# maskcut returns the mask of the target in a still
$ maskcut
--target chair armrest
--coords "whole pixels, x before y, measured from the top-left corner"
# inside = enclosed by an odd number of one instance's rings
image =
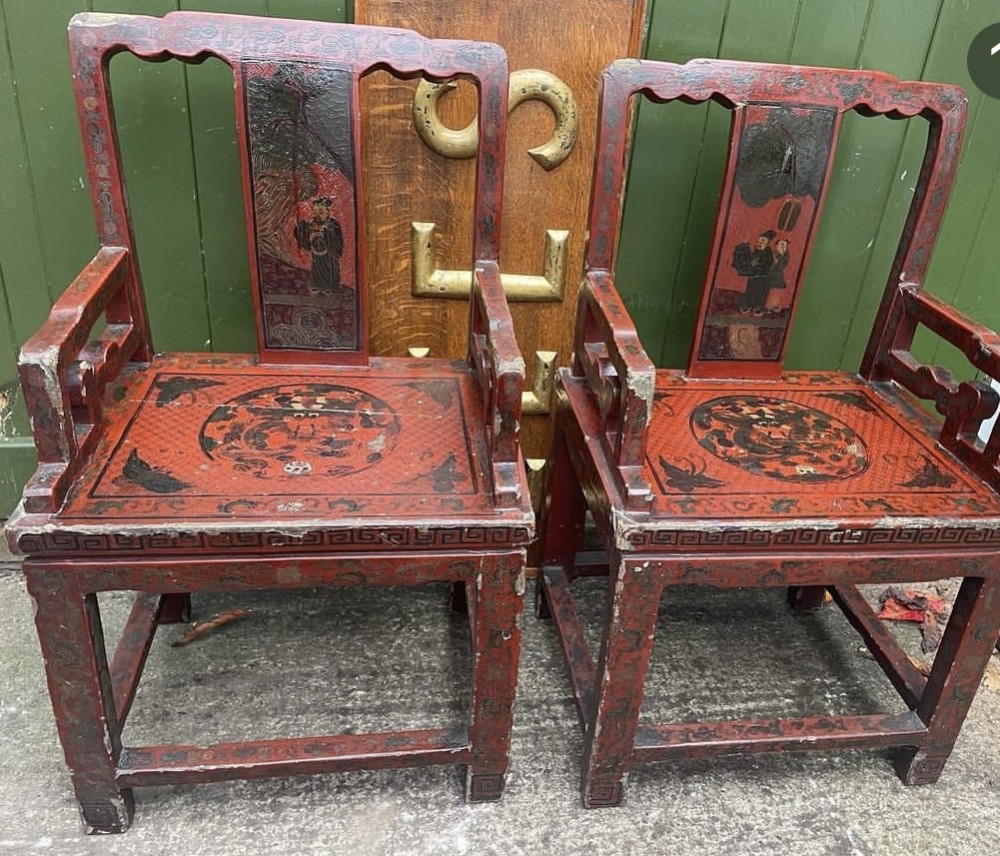
[[[95,443],[102,416],[102,399],[107,383],[117,377],[143,343],[139,329],[133,323],[127,283],[131,273],[126,249],[104,246],[58,299],[42,327],[22,347],[19,360],[19,375],[29,413],[40,467],[24,492],[27,511],[55,511],[61,503],[70,479]],[[103,316],[107,325],[95,340],[90,340],[92,329]]]
[[[519,442],[522,396],[525,378],[525,364],[517,345],[512,322],[496,262],[482,261],[475,264],[470,301],[470,317],[468,347],[468,361],[474,369],[482,396],[485,419],[485,437],[492,472],[494,501],[500,507],[513,507],[521,499],[522,483]]]
[[[603,440],[617,467],[643,467],[646,451],[647,428],[651,414],[655,384],[655,366],[645,353],[630,317],[615,288],[611,275],[604,271],[588,272],[580,291],[574,347],[573,374],[586,377],[600,407]]]
[[[872,379],[877,381],[892,380],[917,397],[934,402],[935,409],[944,417],[940,432],[940,442],[996,489],[1000,490],[1000,470],[996,467],[1000,454],[1000,431],[995,429],[985,444],[977,438],[980,427],[999,407],[1000,395],[989,383],[981,380],[959,382],[946,367],[922,364],[909,350],[917,325],[922,325],[959,350],[976,370],[1000,382],[1000,337],[932,294],[911,283],[900,284],[898,297],[890,323],[893,335],[875,356]]]

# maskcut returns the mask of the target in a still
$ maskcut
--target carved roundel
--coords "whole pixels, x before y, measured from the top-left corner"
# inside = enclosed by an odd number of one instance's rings
[[[868,452],[862,439],[852,428],[821,410],[784,399],[748,395],[720,397],[703,402],[691,413],[691,429],[700,446],[719,458],[752,473],[789,481],[818,482],[847,478],[862,473],[869,464]]]
[[[354,387],[309,383],[261,388],[239,396],[216,408],[202,426],[199,440],[202,449],[211,460],[238,472],[259,478],[288,480],[316,476],[344,476],[363,470],[382,461],[394,448],[401,430],[399,419],[390,406],[378,398]]]

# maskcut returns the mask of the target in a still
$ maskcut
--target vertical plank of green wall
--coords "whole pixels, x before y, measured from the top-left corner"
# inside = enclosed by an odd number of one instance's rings
[[[16,3],[5,0],[3,7],[0,66],[0,149],[5,153],[0,166],[0,254],[4,260],[0,279],[5,303],[0,332],[5,341],[0,351],[0,383],[13,391],[16,377],[15,360],[18,347],[41,325],[51,303],[95,252],[96,240],[92,212],[86,186],[80,134],[74,108],[65,31],[68,19],[84,5],[78,0],[55,0],[42,4]],[[19,389],[12,408],[1,417],[3,438],[0,444],[0,514],[6,514],[18,501],[21,489],[35,467],[35,452],[28,433],[28,419]]]
[[[3,295],[3,303],[0,307],[0,369],[3,377],[0,406],[0,517],[8,516],[19,500],[23,486],[36,467],[35,449],[28,429],[27,416],[16,374],[15,361],[17,348],[15,336],[11,322],[7,297],[8,292],[2,265],[3,256],[0,256],[0,291]]]
[[[10,306],[11,302],[5,270],[5,257],[0,253],[0,458],[3,458],[3,445],[9,441],[29,442],[30,434],[30,425],[19,382],[17,367],[17,360],[19,348],[18,339],[13,327]],[[0,490],[0,516],[6,510],[3,504],[2,490]]]
[[[349,8],[349,3],[344,0],[266,0],[266,14],[273,17],[280,17],[332,22],[346,22],[353,19],[353,7]]]
[[[250,287],[249,261],[239,152],[236,137],[233,89],[233,70],[220,60],[209,59],[202,65],[185,68],[190,116],[191,145],[193,153],[209,318],[211,350],[219,351],[251,352],[257,349]],[[219,0],[209,3],[197,0],[181,0],[180,8],[200,11],[265,15],[267,0]]]
[[[5,445],[10,438],[20,435],[24,442],[30,426],[18,382],[16,362],[19,343],[31,335],[45,317],[50,304],[49,285],[43,263],[30,169],[24,144],[4,11],[0,5],[0,24],[3,28],[0,44],[0,149],[5,155],[0,162],[0,302],[0,439]],[[6,512],[8,505],[5,476],[0,472],[0,514]],[[0,471],[10,451],[6,446],[0,446]],[[8,291],[8,281],[15,287]]]
[[[997,236],[1000,229],[1000,172],[994,178],[987,207],[984,212],[973,248],[968,257],[958,292],[954,301],[959,308],[968,313],[979,322],[995,330],[1000,329],[1000,301],[997,296],[1000,289],[1000,241]],[[1000,113],[1000,103],[988,105]]]
[[[789,367],[830,368],[839,365],[871,257],[893,256],[899,230],[879,229],[894,185],[906,127],[904,123],[849,114],[845,117],[818,238],[814,246],[793,329],[787,359]],[[827,19],[834,3],[809,3],[809,9],[826,9],[815,20],[804,14],[792,58],[796,63],[880,69],[904,79],[919,77],[937,18],[940,0],[919,0],[910,4],[906,18],[906,38],[901,40],[899,12],[873,0],[866,11],[856,6],[852,29],[844,34],[843,41],[830,43],[830,37],[842,34],[837,25],[844,9],[836,6],[837,23]],[[863,30],[857,31],[857,23],[864,21]]]
[[[970,4],[960,0],[943,0],[933,38],[927,53],[922,75],[923,79],[956,82],[965,86],[969,100],[969,125],[957,180],[925,284],[946,301],[954,296],[983,218],[1000,155],[996,140],[1000,130],[1000,109],[970,83],[966,66],[966,47],[977,32],[992,21],[992,11],[984,4]],[[882,231],[896,238],[912,196],[913,167],[905,166],[898,170],[879,236],[880,252],[873,254],[846,343],[841,365],[848,369],[856,367],[866,344],[870,326],[892,260],[891,241],[882,240]],[[901,164],[917,164],[926,142],[926,125],[914,120],[907,129]],[[937,347],[928,334],[920,334],[916,350],[922,358],[933,359]]]
[[[4,6],[6,30],[18,99],[33,200],[21,215],[26,218],[34,216],[38,229],[37,241],[25,236],[25,245],[11,255],[7,265],[22,265],[38,274],[37,258],[43,258],[51,295],[59,294],[96,251],[96,236],[90,199],[87,190],[80,132],[76,117],[65,32],[68,21],[84,4],[79,0],[48,0],[44,3],[6,2]],[[32,301],[39,299],[36,283],[7,283],[17,293],[11,295],[15,317],[20,318],[22,300],[27,322],[40,314]],[[20,337],[27,335],[20,320],[15,326]],[[40,251],[35,261],[30,258]]]
[[[3,445],[10,440],[27,441],[30,429],[19,384],[17,369],[18,344],[11,320],[9,296],[4,269],[4,257],[0,254],[0,458],[2,458]],[[2,487],[0,487],[0,515],[5,511],[2,495]]]
[[[873,8],[876,0],[803,0],[792,44],[786,59],[789,63],[816,66],[850,68],[856,65]]]
[[[635,322],[642,341],[651,349],[664,338],[675,286],[674,275],[680,259],[686,222],[681,215],[689,207],[699,155],[699,142],[704,130],[708,108],[683,105],[667,107],[640,100],[616,268],[616,284]],[[724,27],[728,0],[707,0],[678,15],[671,0],[656,0],[651,10],[646,57],[683,62],[696,57],[717,55],[721,31]]]
[[[725,156],[731,125],[731,111],[716,108],[709,110],[700,148],[701,152],[685,228],[685,239],[676,275],[676,283],[665,336],[659,351],[659,364],[666,366],[684,366],[688,356],[718,209],[718,196],[725,167]],[[786,61],[794,39],[803,0],[742,0],[730,6],[721,40],[719,55],[724,58],[757,61]]]
[[[33,333],[45,317],[51,304],[51,288],[45,268],[43,251],[39,232],[31,171],[24,142],[18,98],[10,53],[9,34],[2,5],[0,5],[0,26],[4,27],[0,41],[0,152],[4,153],[0,161],[0,258],[3,262],[6,303],[10,311],[11,347],[0,347],[0,385],[5,387],[16,379],[13,362],[7,359],[8,353],[15,354],[17,345]],[[8,281],[14,294],[6,291]]]
[[[189,120],[183,68],[179,62],[153,64],[123,53],[111,62],[112,91],[130,208],[136,235],[136,247],[152,324],[155,347],[159,350],[205,350],[209,334]],[[95,4],[100,11],[162,15],[177,8],[174,0],[103,0]]]

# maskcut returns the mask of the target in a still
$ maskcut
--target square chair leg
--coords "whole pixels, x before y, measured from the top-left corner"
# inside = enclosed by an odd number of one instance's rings
[[[541,529],[541,567],[559,566],[564,570],[568,579],[572,580],[574,559],[582,544],[587,505],[569,454],[565,436],[560,421],[566,417],[560,416],[556,426],[552,463],[547,484]],[[551,619],[550,605],[547,601],[541,572],[536,580],[535,599],[535,610],[537,619]]]
[[[905,747],[896,754],[895,767],[901,779],[908,785],[931,784],[937,781],[956,741],[962,724],[966,717],[1000,632],[1000,579],[994,576],[988,579],[966,578],[962,583],[925,688],[916,709],[918,714],[929,730],[929,741],[922,747]]]
[[[471,739],[473,758],[466,773],[466,796],[469,801],[498,800],[502,796],[509,756],[511,728],[520,650],[520,630],[519,617],[523,600],[525,556],[522,552],[486,559],[476,595],[474,638],[475,662],[473,680]]]
[[[632,759],[635,737],[662,590],[662,586],[654,571],[639,564],[620,559],[609,580],[610,591],[607,617],[597,671],[596,708],[593,718],[586,726],[582,788],[583,803],[586,808],[620,805]]]
[[[28,560],[25,567],[28,589],[36,605],[36,623],[54,715],[75,794],[87,833],[119,833],[128,830],[134,811],[132,790],[117,787],[116,775],[121,746],[121,731],[114,701],[99,609],[96,595],[79,593],[72,585],[73,575],[68,572],[33,570]]]

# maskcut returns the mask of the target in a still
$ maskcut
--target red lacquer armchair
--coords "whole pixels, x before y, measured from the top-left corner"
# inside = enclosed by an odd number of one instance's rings
[[[581,290],[573,367],[558,377],[559,413],[553,469],[544,517],[539,613],[554,618],[570,670],[584,736],[583,800],[586,806],[618,805],[631,764],[734,753],[805,749],[897,747],[896,770],[908,785],[935,782],[949,756],[1000,630],[1000,590],[997,578],[1000,541],[1000,431],[981,443],[976,432],[997,406],[997,393],[983,380],[959,382],[945,369],[920,363],[910,348],[920,325],[952,345],[987,379],[1000,377],[1000,339],[925,291],[922,284],[958,163],[966,113],[965,94],[955,86],[897,80],[878,73],[696,59],[686,65],[622,60],[605,71],[591,205],[585,281]],[[793,606],[818,607],[828,590],[903,700],[899,709],[866,714],[647,724],[638,719],[659,605],[675,586],[788,587]],[[693,344],[686,370],[656,370],[647,357],[613,282],[630,98],[638,93],[655,102],[717,102],[733,112],[728,159]],[[786,371],[783,359],[811,244],[816,234],[842,117],[849,111],[928,123],[927,147],[911,207],[864,357],[857,372]],[[925,679],[859,592],[858,584],[952,578],[964,579],[931,672]],[[608,603],[599,657],[591,655],[570,585],[575,577],[610,569]],[[604,544],[604,557],[579,553],[583,519],[589,506]]]
[[[83,14],[69,28],[75,86],[101,248],[21,353],[21,379],[32,417],[39,466],[6,530],[11,549],[23,553],[56,721],[87,831],[122,831],[130,824],[135,786],[429,764],[466,764],[469,799],[499,799],[504,785],[518,660],[524,557],[534,526],[518,444],[523,367],[497,272],[508,72],[503,50],[483,43],[426,39],[409,31],[195,13],[175,13],[162,18]],[[359,585],[410,585],[449,580],[470,609],[474,662],[469,721],[431,729],[211,745],[124,746],[122,732],[157,624],[184,618],[190,591]],[[109,95],[109,60],[123,50],[152,61],[221,59],[233,68],[258,351],[254,354],[157,354],[150,336]],[[468,360],[379,359],[368,354],[358,116],[358,78],[376,69],[440,80],[462,75],[478,87],[480,116]],[[139,591],[114,657],[105,654],[97,591]]]

